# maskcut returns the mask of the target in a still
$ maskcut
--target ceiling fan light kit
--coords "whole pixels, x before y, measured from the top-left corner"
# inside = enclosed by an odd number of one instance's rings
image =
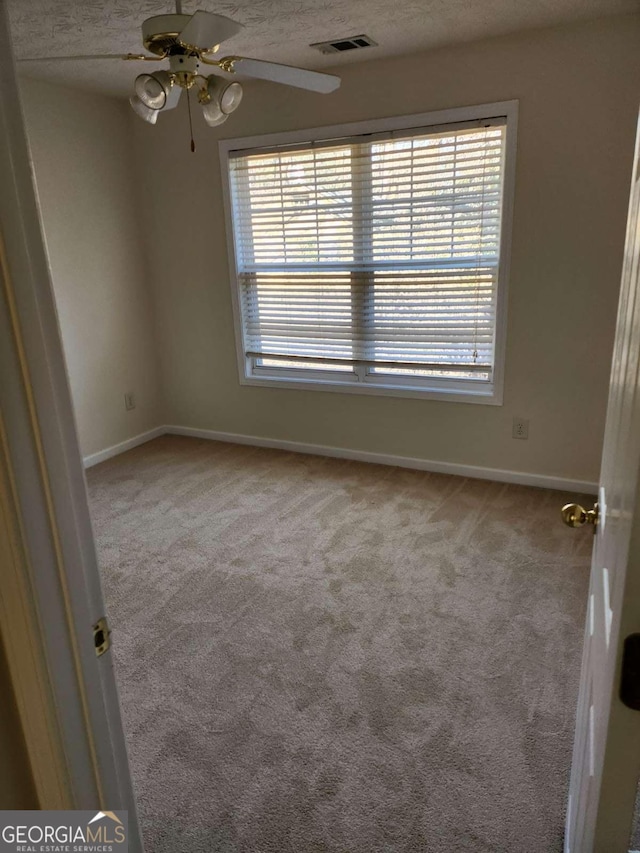
[[[203,105],[202,109],[205,122],[211,127],[215,127],[221,125],[227,120],[228,116],[222,113],[218,105],[213,102]]]
[[[150,124],[155,124],[158,116],[158,110],[150,108],[144,104],[142,100],[135,94],[129,98],[129,103],[138,116]]]
[[[243,94],[242,86],[239,82],[229,81],[211,74],[207,80],[206,90],[201,90],[199,97],[200,102],[204,104],[211,102],[215,103],[223,114],[227,116],[234,112],[240,104]]]
[[[176,0],[176,13],[153,16],[142,23],[142,44],[153,55],[113,54],[100,56],[44,57],[29,61],[108,59],[120,59],[130,61],[168,61],[169,68],[150,73],[143,73],[136,78],[130,104],[138,116],[150,124],[155,124],[159,113],[176,107],[184,89],[189,99],[190,90],[195,87],[198,91],[197,98],[207,124],[212,127],[222,124],[238,107],[242,99],[242,85],[219,75],[239,73],[246,77],[264,80],[326,94],[338,88],[341,81],[337,76],[261,60],[251,59],[231,55],[218,60],[213,58],[221,43],[235,36],[243,29],[242,25],[224,16],[199,10],[192,15],[182,14],[182,1]],[[201,64],[213,67],[215,71],[206,77],[200,73]],[[191,122],[191,103],[188,99],[189,117]],[[191,149],[195,150],[192,134]]]
[[[142,74],[137,77],[134,84],[135,95],[139,98],[146,107],[153,110],[160,110],[165,106],[167,99],[167,92],[174,83],[168,72],[161,71],[154,74]],[[166,75],[166,80],[159,75]]]

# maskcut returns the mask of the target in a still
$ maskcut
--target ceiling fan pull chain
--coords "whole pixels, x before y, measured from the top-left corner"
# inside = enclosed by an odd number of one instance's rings
[[[186,91],[188,111],[189,120],[189,124],[191,139],[191,150],[193,154],[196,149],[195,143],[193,135],[192,119],[191,108],[191,89],[187,89]]]

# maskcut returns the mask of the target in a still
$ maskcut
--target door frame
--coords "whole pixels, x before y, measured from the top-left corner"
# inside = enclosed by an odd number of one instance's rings
[[[0,521],[11,534],[10,547],[4,550],[7,580],[0,589],[0,627],[41,808],[126,809],[129,813],[130,851],[142,851],[111,653],[96,656],[92,626],[103,614],[97,561],[84,475],[21,104],[5,0],[0,0],[0,372]]]

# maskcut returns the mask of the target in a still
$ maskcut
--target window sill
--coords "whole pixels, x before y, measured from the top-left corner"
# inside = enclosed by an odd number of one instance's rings
[[[240,377],[240,384],[246,386],[280,388],[292,390],[306,390],[394,397],[500,406],[502,405],[502,392],[496,383],[483,383],[482,388],[470,389],[467,384],[462,388],[451,383],[446,384],[435,381],[432,384],[417,386],[378,382],[361,382],[351,379],[339,380],[333,377],[318,379],[307,377],[296,377],[254,372]]]

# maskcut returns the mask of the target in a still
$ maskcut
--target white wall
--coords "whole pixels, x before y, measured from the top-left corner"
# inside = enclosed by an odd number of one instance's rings
[[[83,456],[89,455],[157,426],[161,422],[153,303],[146,269],[142,231],[138,211],[138,185],[132,157],[132,133],[127,102],[24,79],[21,88],[63,341]],[[123,394],[132,390],[136,396],[136,409],[126,412]]]
[[[207,129],[200,118],[196,128],[198,151],[191,155],[185,103],[150,127],[133,117],[138,164],[143,180],[148,239],[153,250],[152,272],[162,347],[160,354],[168,423],[592,481],[598,477],[636,121],[640,96],[640,16],[627,16],[550,30],[542,30],[390,60],[365,62],[343,68],[343,88],[327,97],[266,84],[248,85],[241,108],[218,130]],[[240,386],[237,373],[217,145],[217,139],[513,99],[520,101],[514,228],[508,323],[505,399],[503,407]],[[531,419],[529,441],[511,439],[512,418],[516,415]]]

